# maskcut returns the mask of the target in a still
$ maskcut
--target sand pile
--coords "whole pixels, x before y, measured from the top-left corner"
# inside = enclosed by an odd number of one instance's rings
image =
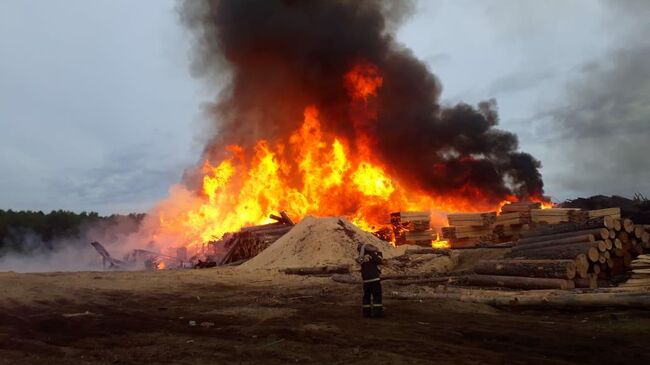
[[[341,264],[354,264],[358,254],[356,248],[359,243],[372,244],[381,250],[385,258],[390,258],[401,254],[400,250],[396,249],[388,243],[379,239],[373,235],[360,229],[344,218],[334,217],[317,218],[309,216],[305,218],[290,231],[258,255],[240,266],[245,269],[259,269],[301,267]]]

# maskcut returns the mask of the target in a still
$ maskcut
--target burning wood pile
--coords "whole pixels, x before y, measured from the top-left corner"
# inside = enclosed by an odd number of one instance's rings
[[[468,284],[472,285],[526,289],[550,289],[595,288],[602,286],[608,286],[624,277],[625,272],[632,267],[632,259],[650,248],[650,235],[648,226],[636,225],[629,219],[620,219],[620,212],[616,209],[605,209],[596,211],[584,211],[564,210],[544,215],[561,221],[557,224],[539,224],[537,228],[521,234],[522,238],[517,241],[505,260],[480,261],[473,270],[477,273],[466,278]],[[646,262],[642,259],[637,266]]]
[[[448,214],[449,227],[442,228],[442,235],[444,239],[448,240],[452,248],[461,248],[477,246],[488,244],[516,241],[522,233],[527,231],[533,227],[533,216],[546,217],[538,213],[549,209],[541,209],[541,202],[515,202],[503,206],[500,214],[493,212]],[[540,220],[539,224],[546,224]]]
[[[215,244],[223,244],[227,251],[217,264],[222,265],[235,264],[243,262],[257,255],[292,229],[295,224],[285,211],[281,211],[279,216],[272,214],[269,217],[277,222],[274,223],[247,227],[242,228],[239,232],[231,233],[227,234],[222,240],[215,242]]]
[[[431,213],[427,211],[423,211],[421,212],[399,212],[391,213],[390,219],[396,245],[409,244],[424,246],[430,246],[432,241],[437,240],[437,234],[430,226],[430,217]]]

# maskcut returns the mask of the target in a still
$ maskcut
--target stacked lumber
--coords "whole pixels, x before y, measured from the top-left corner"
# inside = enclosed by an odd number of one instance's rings
[[[465,213],[449,214],[448,219],[449,227],[442,227],[442,237],[449,241],[452,248],[460,248],[470,246],[475,246],[481,243],[491,242],[495,242],[494,231],[494,225],[497,219],[496,212],[484,212],[482,213]]]
[[[447,218],[450,226],[468,226],[487,227],[495,223],[496,219],[496,212],[484,212],[480,213],[463,213],[449,214]]]
[[[555,224],[573,222],[580,222],[587,219],[587,214],[576,208],[553,208],[549,209],[534,209],[530,211],[531,217],[531,222],[537,224]]]
[[[224,234],[224,238],[216,242],[216,244],[221,244],[227,251],[217,264],[222,265],[226,265],[231,263],[249,259],[255,256],[292,229],[295,224],[289,217],[286,212],[281,211],[279,216],[272,214],[269,217],[277,221],[273,223],[241,228],[239,232]]]
[[[531,222],[530,215],[527,215],[523,212],[512,212],[510,213],[502,213],[496,217],[495,226],[521,225],[528,224]]]
[[[629,279],[625,282],[619,285],[619,287],[627,289],[650,289],[650,255],[641,255],[634,259],[631,263],[631,275]]]
[[[619,219],[620,212],[615,210],[602,211],[583,211],[587,218],[582,221],[543,225],[534,230],[524,233],[506,257],[518,260],[518,265],[522,265],[528,260],[574,260],[576,267],[576,276],[573,280],[576,287],[597,287],[599,280],[610,280],[615,277],[622,274],[631,267],[632,259],[642,253],[646,245],[643,241],[644,236],[650,245],[650,235],[645,226],[636,225],[629,219]]]
[[[396,245],[408,244],[412,244],[430,247],[432,242],[437,239],[437,235],[435,231],[430,228],[430,219],[431,213],[427,211],[420,212],[399,212],[391,213],[390,218]]]
[[[526,214],[530,217],[530,211],[534,209],[541,209],[541,203],[537,202],[532,202],[524,201],[522,202],[516,202],[507,204],[502,207],[501,212],[503,214],[517,212]]]
[[[442,237],[450,242],[451,248],[496,247],[501,244],[518,241],[530,237],[564,233],[571,233],[588,229],[603,228],[603,219],[607,218],[609,226],[620,217],[620,208],[610,208],[590,211],[573,208],[559,208],[541,209],[541,203],[525,201],[505,204],[498,215],[494,212],[449,214],[448,219],[449,227],[442,227]],[[623,220],[617,223],[621,225],[620,230],[625,230],[628,235],[633,234],[636,240],[642,242],[641,246],[646,245],[650,246],[650,231],[643,235],[645,231],[630,223],[626,226]],[[606,248],[612,246],[617,234],[611,233],[609,237],[602,237],[602,240],[608,239],[613,242],[605,241]],[[611,259],[611,253],[602,255],[610,257],[599,258],[600,262]]]
[[[507,204],[502,207],[500,213],[497,217],[494,233],[498,242],[516,241],[522,233],[528,231],[532,224],[531,211],[541,209],[541,203],[537,202],[522,201]]]
[[[596,218],[608,216],[613,218],[617,218],[620,219],[621,215],[620,208],[616,207],[618,208],[610,208],[595,210],[591,210],[587,211],[588,217],[589,218]]]
[[[528,230],[530,226],[531,220],[529,212],[519,211],[521,212],[514,212],[502,213],[497,216],[494,228],[494,233],[500,243],[501,242],[517,240],[522,232],[524,232]]]

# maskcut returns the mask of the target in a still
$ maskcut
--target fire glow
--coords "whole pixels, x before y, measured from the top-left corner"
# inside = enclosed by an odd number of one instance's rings
[[[346,73],[342,81],[348,93],[355,135],[353,140],[335,135],[324,128],[317,107],[306,105],[301,126],[282,140],[258,140],[252,148],[247,149],[238,145],[226,146],[226,158],[215,163],[206,160],[201,169],[202,181],[200,193],[191,193],[182,187],[173,188],[171,196],[158,206],[159,225],[157,236],[173,237],[176,242],[183,242],[186,247],[197,249],[203,243],[221,238],[225,233],[237,231],[244,226],[270,223],[269,213],[284,209],[297,221],[306,215],[327,216],[345,216],[362,229],[372,232],[388,224],[389,214],[395,211],[422,210],[454,212],[465,211],[493,210],[497,207],[482,198],[480,190],[470,187],[476,199],[458,198],[450,196],[434,196],[407,185],[391,174],[389,168],[373,155],[372,127],[377,112],[374,98],[383,81],[377,66],[362,61]],[[437,241],[433,246],[446,246],[446,241]]]

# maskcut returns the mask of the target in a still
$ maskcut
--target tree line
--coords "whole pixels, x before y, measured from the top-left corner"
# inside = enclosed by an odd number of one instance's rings
[[[78,213],[62,210],[57,210],[46,213],[39,211],[17,211],[0,209],[0,256],[9,252],[29,253],[31,251],[44,249],[49,250],[55,249],[58,243],[67,240],[80,240],[88,228],[93,227],[97,232],[107,231],[118,224],[127,228],[122,229],[135,231],[146,215],[142,214],[137,214],[101,216],[95,212],[84,212]]]

